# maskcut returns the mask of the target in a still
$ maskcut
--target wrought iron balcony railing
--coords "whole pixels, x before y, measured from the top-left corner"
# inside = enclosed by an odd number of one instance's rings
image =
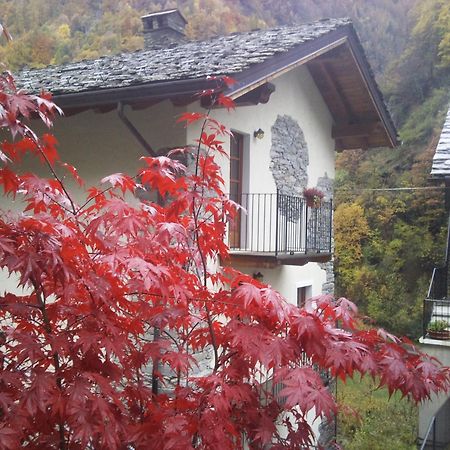
[[[436,299],[426,298],[424,302],[423,313],[423,337],[430,337],[436,339],[443,339],[448,340],[450,336],[450,299],[446,298]],[[431,331],[430,326],[433,322],[443,324],[447,324],[442,331]]]
[[[243,209],[229,226],[229,244],[231,251],[236,251],[248,253],[263,253],[272,254],[276,256],[315,253],[331,253],[332,231],[332,201],[324,201],[317,207],[308,206],[304,197],[279,194],[241,194],[232,199],[242,205]]]

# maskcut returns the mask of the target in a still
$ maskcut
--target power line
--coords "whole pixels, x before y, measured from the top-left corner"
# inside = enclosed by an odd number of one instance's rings
[[[382,188],[361,188],[351,189],[341,188],[335,189],[335,192],[346,192],[350,193],[355,192],[367,192],[390,191],[410,191],[433,190],[444,190],[450,188],[443,186],[438,186],[434,187],[404,187]]]

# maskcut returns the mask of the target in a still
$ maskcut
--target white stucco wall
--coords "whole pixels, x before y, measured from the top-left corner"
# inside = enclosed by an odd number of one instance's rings
[[[50,132],[58,139],[57,149],[62,161],[73,165],[86,183],[86,187],[95,186],[100,186],[100,181],[103,177],[116,173],[123,173],[134,176],[140,167],[144,167],[145,163],[140,161],[140,157],[149,155],[119,118],[115,110],[105,113],[100,113],[91,110],[75,115],[59,117],[55,119],[53,128],[49,130],[36,120],[31,122],[32,129],[39,135]],[[185,110],[173,106],[171,102],[165,101],[147,109],[134,111],[129,107],[125,107],[125,114],[147,140],[155,151],[167,147],[185,146],[186,140],[186,130],[184,126],[176,123],[176,119]],[[17,170],[22,173],[27,172],[33,172],[45,177],[52,177],[46,166],[38,162],[36,158],[29,157],[23,160]],[[75,201],[85,201],[85,196],[81,197],[79,188],[75,181],[69,176],[67,171],[56,164],[55,170],[68,186],[69,190]],[[0,196],[0,210],[4,211],[11,210],[19,211],[23,210],[23,204],[17,201]]]
[[[97,185],[101,178],[114,173],[121,172],[130,175],[135,175],[138,168],[144,166],[143,162],[138,160],[142,156],[149,156],[118,116],[116,109],[106,113],[98,113],[92,110],[65,117],[59,117],[55,119],[54,126],[51,130],[46,129],[36,120],[31,123],[31,127],[40,135],[47,132],[54,134],[58,141],[58,151],[63,161],[71,164],[76,167],[80,175],[88,185]],[[129,107],[125,107],[125,114],[145,138],[155,151],[167,147],[185,146],[186,140],[186,130],[184,126],[176,123],[177,117],[186,109],[173,106],[171,102],[165,101],[153,106],[142,110],[133,110]],[[47,170],[38,164],[26,162],[20,166],[22,170],[34,170],[48,177]]]
[[[432,394],[430,399],[420,403],[419,408],[419,430],[418,435],[420,439],[423,439],[428,429],[432,417],[435,416],[442,406],[445,408],[444,414],[439,417],[439,423],[437,423],[437,441],[448,441],[450,434],[449,422],[442,423],[443,419],[450,417],[450,404],[443,405],[450,400],[450,393],[442,393],[438,395]],[[427,338],[420,338],[420,349],[429,355],[436,358],[445,366],[450,367],[450,341],[443,341]]]
[[[138,158],[148,155],[118,117],[115,110],[108,113],[97,113],[91,110],[77,115],[57,120],[54,129],[54,133],[60,143],[59,147],[62,159],[73,164],[87,181],[93,183],[107,175],[118,172],[134,175],[138,167],[143,165]],[[154,150],[166,147],[183,146],[186,141],[186,129],[181,125],[176,123],[176,117],[184,111],[172,105],[168,100],[146,109],[136,111],[126,106],[125,114],[147,140]]]
[[[325,271],[320,268],[319,264],[311,262],[303,266],[283,265],[272,268],[266,268],[251,266],[243,266],[239,265],[238,269],[247,274],[251,275],[256,272],[262,273],[263,277],[262,281],[268,284],[292,303],[296,303],[297,297],[297,287],[307,287],[311,286],[311,297],[320,295],[322,292],[321,288],[326,278]]]
[[[58,149],[62,161],[70,163],[77,168],[79,174],[86,182],[86,186],[99,185],[101,179],[110,174],[120,172],[132,175],[136,174],[137,169],[144,166],[143,162],[138,160],[142,156],[149,156],[118,117],[115,110],[108,113],[98,113],[91,110],[76,115],[56,118],[53,129],[49,130],[44,127],[36,120],[31,123],[31,127],[39,134],[50,132],[54,134],[59,142]],[[155,150],[165,147],[183,146],[186,142],[186,130],[182,124],[176,124],[176,119],[184,110],[173,106],[171,102],[167,101],[146,109],[134,111],[129,108],[125,108],[126,115],[145,137]],[[51,176],[46,168],[33,158],[26,158],[19,167],[21,172],[31,171],[46,177]],[[0,295],[6,292],[22,293],[16,288],[17,280],[15,276],[7,276],[6,271],[0,271]],[[18,200],[14,200],[10,197],[0,196],[0,211],[22,211],[24,205]],[[65,178],[76,201],[80,201],[80,195],[77,195],[78,187],[61,167],[55,167],[59,174]],[[10,138],[4,135],[0,138]]]

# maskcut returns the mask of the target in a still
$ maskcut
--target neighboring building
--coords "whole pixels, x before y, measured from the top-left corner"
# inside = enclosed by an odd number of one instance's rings
[[[449,109],[433,160],[431,174],[433,179],[445,184],[445,198],[446,210],[449,217],[449,224],[447,236],[447,243],[443,265],[434,269],[426,299],[424,301],[423,334],[420,340],[423,351],[439,359],[443,365],[450,366],[450,291],[449,286],[450,242],[450,115]],[[449,394],[432,395],[431,400],[421,404],[419,410],[419,442],[425,449],[446,449],[450,443],[450,398]]]
[[[332,239],[332,204],[335,151],[396,145],[396,132],[351,23],[345,19],[330,19],[304,25],[267,30],[258,30],[218,37],[202,42],[187,42],[182,34],[186,21],[176,9],[143,17],[146,48],[141,51],[36,70],[25,70],[17,76],[18,85],[29,91],[50,90],[56,103],[65,111],[67,117],[56,121],[54,132],[60,143],[62,158],[73,164],[87,181],[95,183],[107,174],[118,172],[135,173],[144,149],[159,154],[165,149],[192,144],[199,135],[199,127],[186,128],[175,123],[177,116],[186,111],[204,111],[211,104],[205,96],[200,101],[197,93],[220,84],[221,90],[236,101],[236,111],[229,113],[224,109],[212,109],[212,115],[232,130],[234,135],[224,146],[231,157],[219,159],[226,182],[225,190],[247,209],[229,228],[231,263],[243,271],[259,277],[278,290],[291,302],[300,304],[308,297],[333,292]],[[325,193],[325,201],[320,208],[308,208],[301,194],[306,187],[317,187]],[[229,88],[214,77],[228,74],[237,82]]]

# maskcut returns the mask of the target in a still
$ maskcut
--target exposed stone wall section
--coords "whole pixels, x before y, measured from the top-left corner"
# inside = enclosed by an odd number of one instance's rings
[[[323,294],[327,294],[334,295],[335,282],[334,277],[334,262],[332,259],[331,261],[324,263],[319,263],[320,268],[326,272],[326,279],[324,283],[322,285],[322,292]],[[334,246],[332,241],[332,243],[332,249]]]
[[[322,293],[334,295],[335,282],[334,275],[334,263],[333,258],[331,261],[324,263],[319,264],[320,268],[326,272],[326,279],[322,286]],[[318,179],[317,187],[325,194],[324,199],[328,201],[333,199],[334,187],[334,180],[328,177],[326,171],[324,176]],[[334,253],[334,239],[332,236],[332,253]]]
[[[272,135],[272,144],[270,152],[271,159],[270,166],[275,182],[277,188],[280,193],[290,195],[301,195],[308,182],[307,170],[309,162],[309,157],[307,145],[302,131],[298,123],[291,117],[287,115],[278,116],[271,129]]]
[[[203,352],[198,352],[193,355],[197,361],[198,366],[195,372],[195,376],[200,377],[211,375],[214,364],[214,355],[213,348],[210,346],[205,348]]]
[[[338,450],[339,447],[336,444],[336,416],[330,419],[324,418],[320,424],[318,428],[319,433],[318,440],[319,447],[325,450]],[[336,388],[336,379],[330,379],[328,386],[327,386],[331,393],[334,393]]]
[[[328,177],[328,175],[326,171],[324,175],[325,176],[318,178],[317,188],[321,190],[325,195],[324,200],[328,201],[332,199],[333,198],[334,188],[334,180]]]
[[[330,418],[323,418],[318,428],[319,434],[317,440],[320,448],[326,450],[338,450],[338,447],[336,445],[336,416],[334,415]],[[324,385],[329,391],[332,396],[336,396],[336,378],[332,377],[329,370],[320,370],[319,375]]]

